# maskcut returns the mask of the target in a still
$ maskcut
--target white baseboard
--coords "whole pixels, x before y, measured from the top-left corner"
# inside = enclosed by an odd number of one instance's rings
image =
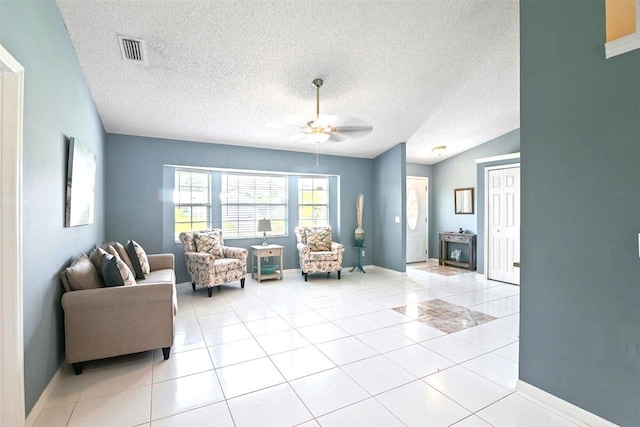
[[[545,391],[518,379],[516,388],[519,394],[526,398],[572,418],[591,427],[617,427],[617,425],[579,407]]]
[[[55,388],[61,379],[68,365],[64,360],[44,390],[43,391],[38,400],[31,410],[26,418],[25,425],[27,427],[32,427],[35,423],[42,410],[44,410],[47,402],[52,392]]]
[[[485,274],[477,273],[476,274],[476,279],[482,280],[486,280],[486,276]]]

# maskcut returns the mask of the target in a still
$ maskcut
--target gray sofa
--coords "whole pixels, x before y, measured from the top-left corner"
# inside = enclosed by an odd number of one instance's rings
[[[75,291],[69,282],[68,269],[61,272],[60,276],[66,291],[61,299],[64,312],[66,351],[67,363],[73,364],[76,375],[82,373],[82,363],[87,361],[162,348],[165,360],[169,358],[170,349],[173,344],[175,332],[175,315],[177,311],[177,303],[175,287],[175,262],[173,254],[148,255],[150,273],[146,279],[137,281],[136,286],[100,287]]]

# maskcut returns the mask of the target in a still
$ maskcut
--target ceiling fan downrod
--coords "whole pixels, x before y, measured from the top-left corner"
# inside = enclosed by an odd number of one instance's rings
[[[317,78],[312,81],[313,84],[316,88],[316,122],[319,121],[320,107],[320,88],[321,88],[323,84],[323,80]]]

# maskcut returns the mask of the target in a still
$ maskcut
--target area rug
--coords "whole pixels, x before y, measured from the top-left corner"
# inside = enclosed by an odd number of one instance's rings
[[[452,333],[498,319],[494,316],[438,299],[424,301],[414,304],[396,307],[393,310],[411,317],[416,318],[420,322],[426,324],[446,333]]]
[[[466,269],[462,269],[448,266],[431,263],[427,263],[424,269],[428,272],[444,276],[453,276],[457,275],[470,273],[470,271]]]

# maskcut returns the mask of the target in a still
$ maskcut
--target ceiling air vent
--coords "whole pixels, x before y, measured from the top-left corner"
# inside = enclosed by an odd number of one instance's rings
[[[120,47],[121,52],[124,60],[129,61],[140,63],[145,63],[146,59],[144,50],[145,46],[144,40],[130,37],[122,36],[118,36]]]

